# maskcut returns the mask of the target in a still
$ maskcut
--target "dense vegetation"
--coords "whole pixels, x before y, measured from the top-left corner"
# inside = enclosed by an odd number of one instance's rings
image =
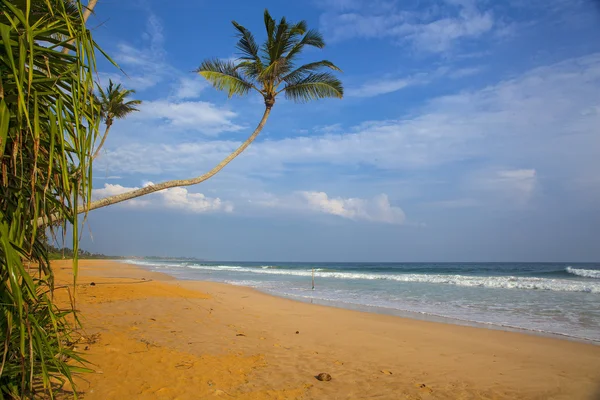
[[[98,134],[100,119],[99,108],[93,100],[96,46],[83,22],[83,8],[80,3],[61,0],[0,0],[0,314],[0,341],[2,345],[0,364],[0,398],[29,398],[41,395],[52,395],[54,387],[71,380],[73,372],[83,370],[78,366],[82,360],[71,348],[71,325],[67,322],[73,308],[61,310],[52,302],[53,276],[48,259],[46,244],[39,232],[38,222],[56,217],[63,225],[69,223],[72,227],[74,253],[78,254],[78,205],[87,203],[91,192],[91,151]],[[74,257],[74,271],[77,276],[77,256]]]
[[[52,245],[47,245],[48,258],[49,260],[70,259],[74,259],[74,252],[72,248],[64,247],[60,248]],[[80,259],[119,259],[124,257],[116,256],[112,256],[106,255],[99,253],[93,253],[79,248],[77,258]]]

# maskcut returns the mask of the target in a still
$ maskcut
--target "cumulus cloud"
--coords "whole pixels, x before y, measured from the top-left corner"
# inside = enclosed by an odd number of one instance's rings
[[[233,204],[228,201],[223,201],[219,198],[210,198],[201,193],[190,193],[187,188],[179,187],[167,189],[121,203],[123,206],[138,207],[165,208],[179,210],[186,212],[193,213],[224,212],[229,213],[233,211]],[[126,187],[116,184],[111,184],[105,183],[104,187],[92,190],[92,195],[94,199],[99,199],[125,193],[139,188],[137,187]],[[153,182],[146,182],[143,187],[153,185]]]
[[[405,221],[405,215],[402,209],[391,205],[387,195],[382,194],[369,199],[359,198],[330,197],[327,193],[314,191],[298,191],[290,195],[282,196],[276,196],[272,194],[264,193],[260,196],[249,200],[252,203],[259,206],[269,208],[289,210],[297,212],[307,212],[328,214],[337,216],[348,219],[393,224],[403,224]]]
[[[386,194],[382,194],[371,199],[330,197],[324,192],[305,192],[300,192],[300,194],[306,201],[308,206],[311,210],[334,215],[350,219],[363,220],[375,222],[382,222],[394,224],[402,224],[405,220],[405,213],[398,207],[392,207]]]

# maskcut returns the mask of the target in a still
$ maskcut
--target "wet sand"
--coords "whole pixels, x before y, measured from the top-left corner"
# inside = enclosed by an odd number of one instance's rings
[[[101,260],[81,260],[77,290],[77,304],[84,326],[84,340],[78,345],[97,372],[78,377],[77,382],[84,399],[364,399],[600,399],[600,346],[554,338],[396,317],[308,304],[271,296],[249,288],[209,282],[179,281],[168,276],[121,263]],[[72,282],[70,261],[54,262],[58,286]],[[330,382],[320,382],[314,377],[322,371],[333,376]],[[58,288],[57,299],[67,299],[67,288]]]

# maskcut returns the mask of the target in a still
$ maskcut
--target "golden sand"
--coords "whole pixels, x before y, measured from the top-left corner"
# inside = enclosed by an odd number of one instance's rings
[[[81,261],[76,298],[88,340],[78,345],[96,372],[79,376],[76,382],[85,399],[382,399],[600,399],[600,346],[532,335],[400,318],[302,303],[270,296],[248,288],[208,282],[178,281],[168,276],[117,262],[96,260]],[[58,285],[72,282],[70,262],[54,263]],[[332,381],[322,382],[314,377],[321,372],[331,374]],[[58,299],[66,299],[67,288],[61,288],[57,294]]]

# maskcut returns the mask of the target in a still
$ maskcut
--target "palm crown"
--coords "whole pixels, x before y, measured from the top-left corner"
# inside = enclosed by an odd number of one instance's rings
[[[100,108],[100,116],[108,126],[112,125],[113,119],[120,119],[135,111],[139,111],[136,106],[141,104],[141,100],[134,100],[126,101],[127,97],[135,93],[135,91],[122,88],[121,84],[114,84],[112,80],[109,80],[109,84],[105,92],[99,84],[98,87],[99,96],[98,101]]]
[[[286,98],[298,102],[305,102],[315,99],[331,97],[343,98],[343,84],[330,72],[323,72],[323,69],[342,71],[330,61],[324,60],[313,62],[296,67],[298,56],[306,46],[321,48],[325,46],[322,36],[317,30],[307,29],[306,21],[290,24],[283,17],[277,24],[266,9],[263,16],[268,39],[259,47],[250,31],[238,23],[233,21],[239,39],[236,46],[240,53],[237,62],[214,59],[204,61],[198,69],[198,73],[209,81],[216,89],[227,91],[229,96],[246,94],[251,90],[257,90],[264,98],[266,107],[270,109],[274,104],[276,96],[283,92]]]
[[[135,91],[122,88],[121,84],[115,85],[112,80],[109,80],[109,84],[106,91],[98,84],[99,97],[94,97],[99,109],[101,119],[105,122],[106,127],[105,132],[98,147],[93,154],[92,159],[95,159],[99,154],[105,142],[114,119],[121,119],[131,113],[140,110],[136,107],[143,102],[139,100],[132,100],[126,101],[129,96],[135,93]]]

